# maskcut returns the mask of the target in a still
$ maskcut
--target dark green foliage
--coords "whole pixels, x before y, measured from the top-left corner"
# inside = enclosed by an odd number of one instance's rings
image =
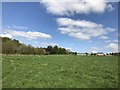
[[[50,46],[47,47],[46,50],[48,53],[49,54],[69,54],[69,52],[66,52],[68,51],[64,48],[59,47],[55,45],[54,47]]]
[[[53,53],[52,52],[52,46],[48,46],[46,49],[46,50],[48,53],[49,54]]]
[[[77,52],[69,52],[69,54],[73,55],[77,55]]]
[[[52,50],[52,53],[50,54],[58,54],[59,53],[59,49],[58,46],[54,46]]]
[[[58,54],[69,54],[69,52],[67,52],[65,48],[59,48],[59,50]]]

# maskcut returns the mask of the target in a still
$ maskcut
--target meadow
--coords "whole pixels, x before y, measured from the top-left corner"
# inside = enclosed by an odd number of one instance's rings
[[[21,55],[9,55],[7,56],[3,55],[2,64],[2,80],[3,88],[114,88],[118,87],[118,57],[116,56],[86,56],[66,55]]]

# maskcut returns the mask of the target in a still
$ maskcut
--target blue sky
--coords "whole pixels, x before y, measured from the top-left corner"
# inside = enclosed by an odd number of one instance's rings
[[[14,38],[19,40],[21,42],[26,44],[30,44],[36,47],[45,47],[49,45],[57,45],[61,47],[69,48],[73,51],[82,52],[113,52],[117,51],[118,46],[117,45],[118,41],[117,36],[118,38],[118,3],[107,3],[105,2],[99,3],[100,6],[97,5],[97,1],[95,4],[88,3],[85,8],[84,3],[76,2],[78,3],[66,5],[71,2],[61,2],[63,3],[59,2],[53,3],[55,2],[49,2],[45,0],[41,0],[41,2],[3,2],[2,5],[2,24],[3,30],[1,36],[6,37]]]

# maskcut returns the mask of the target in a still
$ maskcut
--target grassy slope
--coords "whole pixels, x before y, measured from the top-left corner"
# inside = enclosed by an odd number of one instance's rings
[[[17,88],[15,87],[24,88],[33,88],[31,87],[42,88],[53,87],[53,88],[57,87],[61,87],[66,88],[70,87],[75,88],[73,87],[84,88],[96,88],[117,87],[117,83],[118,78],[117,74],[118,62],[117,57],[113,56],[107,57],[108,56],[103,57],[89,56],[88,57],[84,56],[67,56],[63,55],[59,56],[52,55],[54,56],[29,56],[25,55],[27,56],[3,56],[3,87],[12,87]]]

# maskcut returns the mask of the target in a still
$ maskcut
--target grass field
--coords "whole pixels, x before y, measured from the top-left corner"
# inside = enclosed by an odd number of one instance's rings
[[[3,76],[2,75],[3,83],[3,88],[34,88],[59,88],[114,88],[118,86],[118,61],[117,56],[81,56],[67,55],[58,55],[38,56],[32,56],[28,55],[22,56],[15,56],[10,55],[12,56],[3,56],[3,62],[2,60],[3,67],[2,65],[3,72],[2,70]]]

